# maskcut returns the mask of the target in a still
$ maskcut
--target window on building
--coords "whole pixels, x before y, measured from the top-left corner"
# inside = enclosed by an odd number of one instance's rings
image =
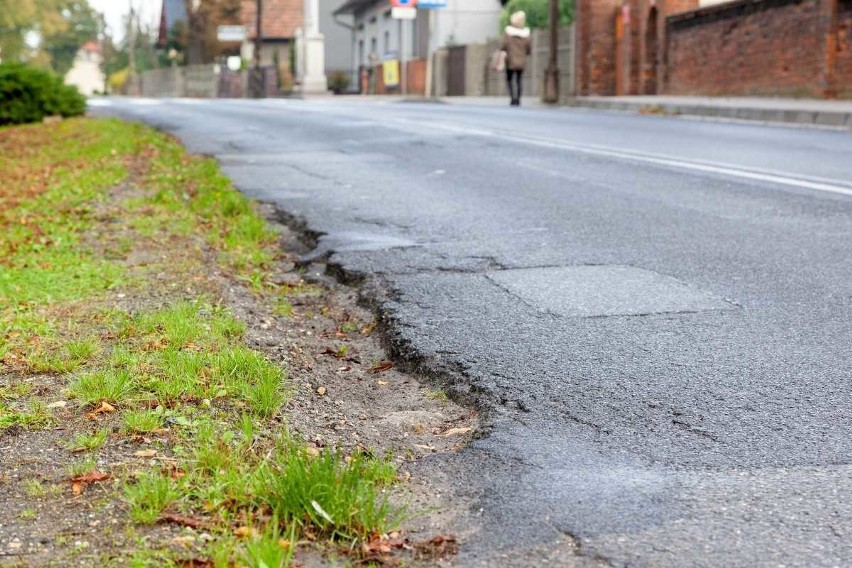
[[[390,38],[390,32],[386,30],[384,33],[384,53],[386,54],[390,52],[391,51]]]

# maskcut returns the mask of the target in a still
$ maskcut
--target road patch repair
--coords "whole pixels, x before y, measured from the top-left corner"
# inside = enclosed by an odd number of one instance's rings
[[[637,316],[654,314],[679,313],[731,309],[733,305],[706,292],[691,288],[673,278],[650,271],[628,266],[597,266],[584,266],[520,269],[490,272],[488,276],[490,280],[534,307],[565,317]]]
[[[422,566],[441,564],[457,552],[457,537],[443,532],[464,502],[444,502],[442,481],[419,477],[413,465],[425,457],[455,452],[474,435],[480,421],[475,412],[450,402],[441,390],[423,385],[387,361],[373,315],[358,305],[355,291],[325,279],[323,265],[296,266],[305,249],[291,230],[264,220],[275,212],[247,201],[233,189],[212,160],[189,156],[175,141],[142,127],[113,120],[71,119],[56,124],[0,129],[0,177],[14,181],[0,188],[0,486],[0,566],[80,565],[185,566],[243,566],[336,565],[343,562]]]

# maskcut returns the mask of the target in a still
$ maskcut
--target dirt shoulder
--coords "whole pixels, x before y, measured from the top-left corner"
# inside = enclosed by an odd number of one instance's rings
[[[356,291],[325,278],[322,265],[300,270],[295,261],[305,250],[292,231],[272,221],[274,211],[244,201],[212,161],[188,156],[174,141],[141,127],[116,121],[70,120],[58,124],[0,130],[0,177],[15,180],[0,187],[0,529],[0,565],[259,566],[377,564],[431,565],[451,562],[458,543],[444,531],[466,504],[442,502],[440,481],[417,478],[414,464],[427,455],[457,451],[476,433],[478,416],[393,367],[381,345],[372,313],[359,306]]]

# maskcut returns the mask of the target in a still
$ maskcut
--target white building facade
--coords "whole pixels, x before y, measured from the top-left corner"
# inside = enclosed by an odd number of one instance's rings
[[[101,68],[102,58],[99,46],[93,42],[89,42],[78,51],[72,67],[65,76],[64,80],[66,84],[74,86],[85,96],[90,96],[96,93],[102,93],[105,89],[106,78]]]
[[[397,20],[392,18],[392,9],[389,0],[348,0],[334,12],[337,18],[345,18],[353,30],[351,50],[353,70],[375,65],[383,61],[401,59],[406,61],[426,59],[439,48],[455,44],[482,43],[500,33],[499,24],[502,7],[500,0],[447,0],[447,7],[431,9],[418,9],[416,20]]]

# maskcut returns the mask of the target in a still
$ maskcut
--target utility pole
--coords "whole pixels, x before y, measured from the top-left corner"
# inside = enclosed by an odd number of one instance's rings
[[[545,72],[544,101],[551,104],[559,102],[559,91],[558,46],[559,0],[550,0],[550,46],[549,63]]]
[[[400,92],[403,96],[407,96],[407,70],[405,48],[406,50],[406,33],[405,33],[408,21],[400,19],[399,22],[400,26],[399,30],[400,36],[399,63],[400,67]]]
[[[136,22],[135,12],[132,0],[130,0],[129,5],[130,9],[128,19],[127,34],[129,62],[128,69],[128,94],[132,96],[139,96],[137,85],[136,62],[136,40],[135,33],[136,29],[135,20]]]
[[[262,27],[263,5],[263,0],[256,0],[256,33],[254,53],[254,68],[251,79],[251,93],[254,98],[262,98],[264,84],[261,66],[261,53],[263,40]]]

